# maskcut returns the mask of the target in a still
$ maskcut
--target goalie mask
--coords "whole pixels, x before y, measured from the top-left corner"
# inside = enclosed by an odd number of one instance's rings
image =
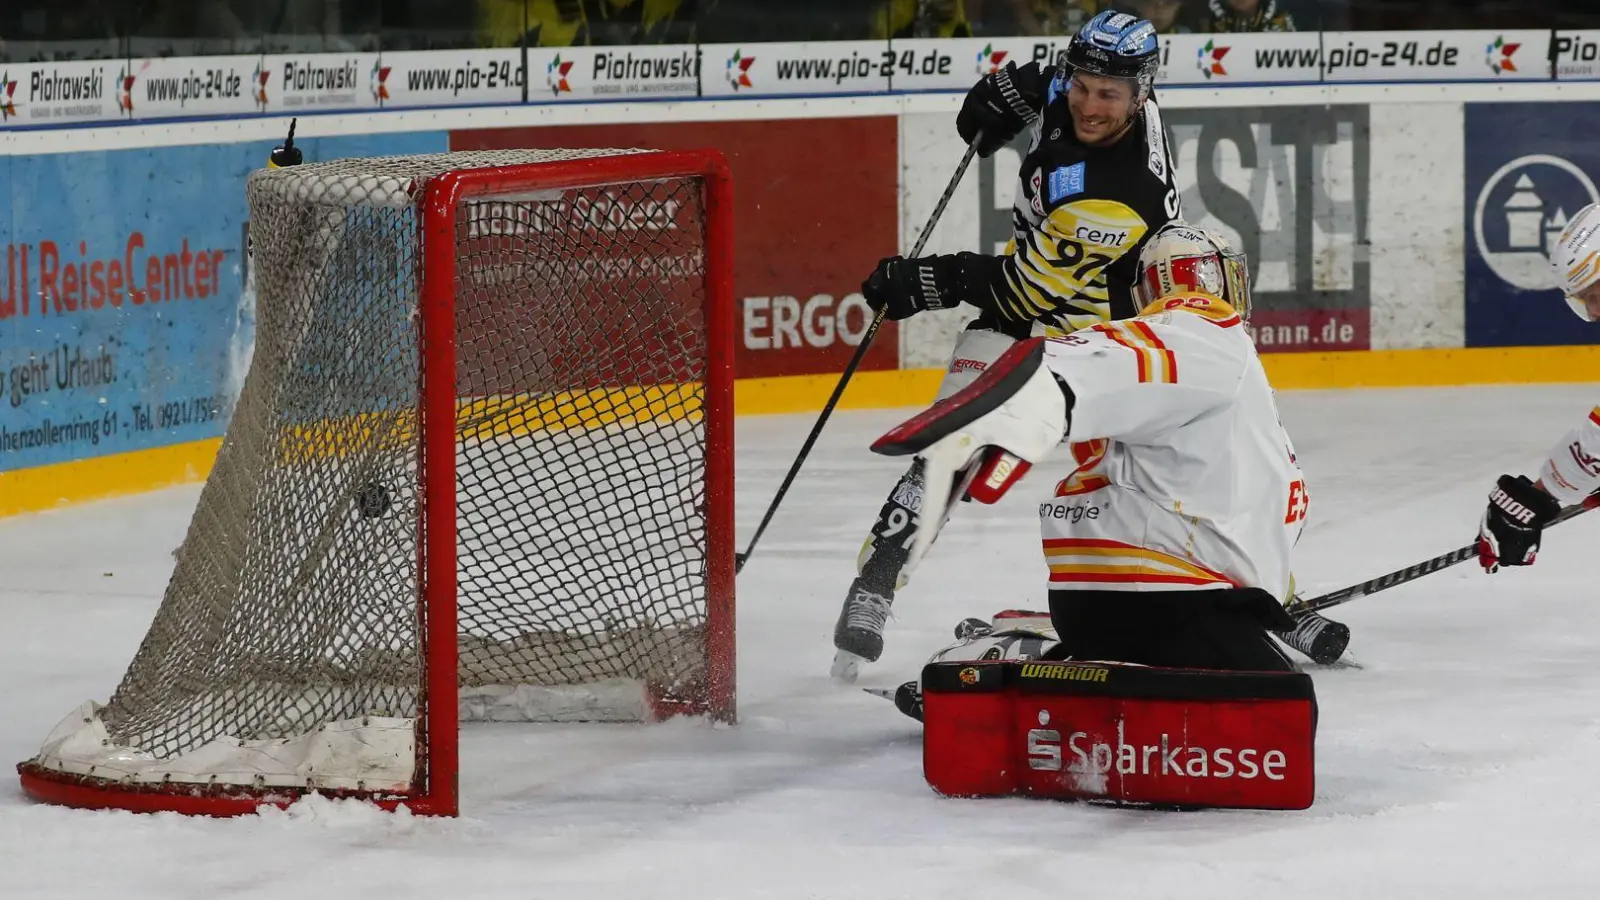
[[[1143,309],[1163,298],[1185,290],[1200,291],[1223,299],[1237,311],[1242,319],[1248,321],[1251,306],[1247,260],[1243,253],[1236,250],[1218,233],[1174,219],[1156,231],[1141,251],[1138,262],[1139,277],[1133,286],[1133,296],[1137,307]]]
[[[1590,204],[1574,214],[1550,250],[1552,273],[1568,304],[1581,319],[1592,322],[1598,320],[1594,310],[1600,310],[1600,204]]]

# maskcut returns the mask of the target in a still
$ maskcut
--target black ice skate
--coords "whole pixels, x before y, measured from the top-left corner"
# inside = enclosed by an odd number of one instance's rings
[[[1275,633],[1284,643],[1303,653],[1320,665],[1330,665],[1338,661],[1344,653],[1350,641],[1350,629],[1344,624],[1324,617],[1315,612],[1308,612],[1297,616],[1297,625],[1293,630]]]
[[[836,624],[834,636],[836,652],[831,674],[836,679],[854,683],[862,663],[876,661],[883,652],[883,633],[893,600],[893,595],[875,592],[863,586],[859,577],[852,585]]]

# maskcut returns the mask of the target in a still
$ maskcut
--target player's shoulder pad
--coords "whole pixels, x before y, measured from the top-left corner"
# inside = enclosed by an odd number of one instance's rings
[[[1189,291],[1175,294],[1156,300],[1137,313],[1140,318],[1186,313],[1194,315],[1224,328],[1230,328],[1242,325],[1242,320],[1238,312],[1227,301],[1208,293],[1197,291]]]

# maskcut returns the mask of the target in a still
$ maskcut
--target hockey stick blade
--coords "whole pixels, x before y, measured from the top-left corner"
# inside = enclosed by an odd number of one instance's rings
[[[736,553],[736,574],[742,570],[768,526],[840,399],[847,385],[860,364],[886,317],[886,307],[878,310],[858,344],[853,354],[756,529],[743,553]],[[974,138],[952,176],[909,256],[915,257],[920,255],[937,223],[948,205],[976,153],[981,140],[981,133]]]
[[[1379,592],[1436,572],[1476,557],[1477,541],[1469,545],[1349,587],[1314,598],[1297,605],[1293,611],[1298,614],[1311,613],[1346,603],[1357,598]],[[1545,528],[1554,526],[1584,513],[1593,507],[1580,503],[1563,509]]]

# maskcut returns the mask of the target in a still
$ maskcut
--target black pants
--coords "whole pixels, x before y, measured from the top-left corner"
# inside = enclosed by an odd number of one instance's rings
[[[1267,630],[1292,628],[1294,622],[1270,594],[1254,587],[1222,590],[1146,592],[1078,590],[1051,591],[1049,600],[1050,616],[1062,642],[1048,654],[1053,657],[1123,662],[1166,667],[1250,671],[1296,672],[1296,668],[1274,642]]]

